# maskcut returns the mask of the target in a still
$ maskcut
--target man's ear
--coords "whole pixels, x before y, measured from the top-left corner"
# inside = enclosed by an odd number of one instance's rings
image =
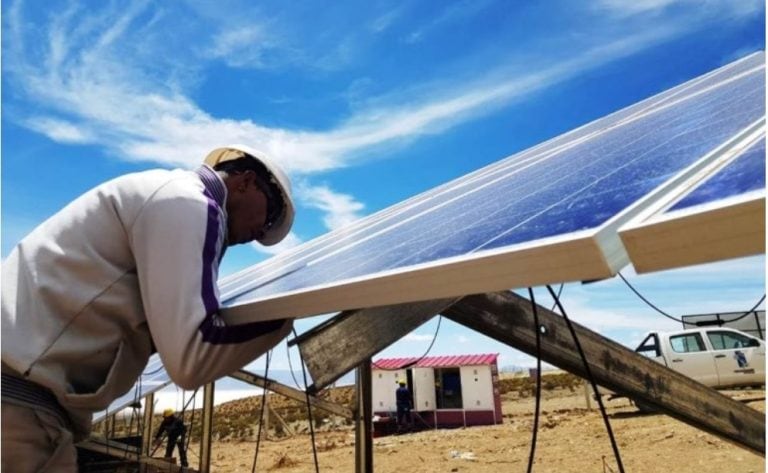
[[[247,190],[250,185],[256,185],[256,173],[251,170],[245,170],[239,175],[243,180],[238,184],[240,185],[239,190],[243,192]]]
[[[251,182],[255,178],[255,174],[252,170],[247,170],[234,174],[229,174],[227,177],[226,182],[228,189],[232,192],[239,192],[241,193],[246,191]]]

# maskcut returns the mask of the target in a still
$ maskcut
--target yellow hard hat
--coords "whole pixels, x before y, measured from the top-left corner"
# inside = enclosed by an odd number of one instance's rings
[[[404,379],[400,379],[399,381],[398,379],[398,384],[402,385],[406,385],[407,384],[405,380]]]
[[[174,414],[175,413],[174,409],[170,408],[168,408],[163,411],[163,417],[168,417]]]

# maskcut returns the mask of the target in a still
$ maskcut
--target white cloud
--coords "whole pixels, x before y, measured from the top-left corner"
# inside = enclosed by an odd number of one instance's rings
[[[401,14],[401,9],[394,9],[383,14],[374,19],[370,24],[369,27],[374,33],[382,33],[388,29],[395,21]]]
[[[658,14],[674,6],[685,6],[697,10],[700,14],[713,15],[727,15],[733,17],[741,17],[753,14],[760,11],[764,3],[763,0],[741,0],[737,1],[729,0],[597,0],[594,5],[599,10],[613,14],[620,17],[624,17],[641,14]]]
[[[411,333],[400,339],[407,342],[431,342],[434,338],[434,334],[421,334]]]
[[[49,32],[50,46],[38,63],[23,47],[23,38],[9,38],[9,71],[30,97],[42,105],[68,114],[74,127],[87,123],[95,133],[94,140],[127,159],[151,160],[173,165],[194,166],[208,149],[223,142],[256,143],[294,173],[313,174],[348,165],[361,157],[364,150],[440,131],[478,115],[487,113],[515,99],[558,83],[584,71],[640,50],[675,33],[671,30],[656,29],[640,36],[628,37],[563,61],[555,58],[536,65],[508,64],[486,74],[483,79],[457,84],[437,84],[418,101],[407,101],[407,105],[386,105],[360,111],[336,128],[325,131],[290,130],[261,125],[250,120],[219,119],[212,116],[179,91],[168,89],[164,75],[155,78],[147,75],[143,63],[133,63],[116,44],[123,45],[139,39],[128,35],[125,25],[135,21],[140,9],[133,8],[112,22],[113,26],[95,38],[83,31],[85,23],[95,32],[105,21],[96,16],[68,28],[63,18]],[[219,39],[218,50],[221,54],[233,52],[258,35],[258,28],[235,30]],[[528,70],[533,72],[510,74],[513,70]],[[139,50],[154,47],[135,45]]]
[[[446,3],[448,6],[418,29],[410,33],[404,40],[409,43],[415,43],[421,41],[425,36],[438,27],[460,21],[465,21],[488,6],[489,0],[465,0],[457,3]]]
[[[69,122],[48,117],[33,117],[25,122],[27,127],[44,135],[55,141],[66,143],[80,144],[90,142],[94,140],[93,134],[84,126],[78,126]]]
[[[264,59],[264,55],[266,51],[275,47],[274,43],[260,25],[237,27],[230,29],[225,29],[213,38],[213,44],[203,53],[210,57],[224,60],[227,65],[240,68],[259,68],[267,65]]]
[[[323,222],[328,230],[334,230],[345,226],[353,222],[361,217],[365,205],[357,201],[350,195],[336,192],[326,186],[308,186],[304,185],[298,187],[296,192],[297,196],[307,207],[319,209],[324,212]]]

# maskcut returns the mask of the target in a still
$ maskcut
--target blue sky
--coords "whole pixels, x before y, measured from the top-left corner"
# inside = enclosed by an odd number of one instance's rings
[[[287,242],[269,251],[281,251],[595,119],[765,47],[764,1],[721,0],[467,1],[362,2],[136,1],[70,1],[28,2],[8,0],[2,6],[2,256],[39,223],[87,189],[120,174],[158,167],[195,167],[212,147],[240,141],[266,151],[285,166],[293,181],[300,214]],[[764,293],[765,258],[761,256],[637,277],[629,266],[622,273],[654,302],[673,314],[746,310]],[[633,346],[647,329],[678,327],[653,313],[617,279],[589,285],[568,284],[562,301],[573,318],[623,343]],[[531,365],[531,359],[444,320],[432,354],[500,352],[502,365]],[[387,356],[420,355],[429,344],[437,321],[431,321],[386,351]],[[243,246],[228,252],[221,271],[224,276],[269,257],[261,247]],[[276,350],[275,365],[287,369],[284,346]],[[319,322],[316,318],[297,322],[300,332]]]

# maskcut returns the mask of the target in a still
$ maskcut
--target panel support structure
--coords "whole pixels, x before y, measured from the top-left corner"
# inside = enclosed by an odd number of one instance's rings
[[[312,376],[314,384],[307,389],[311,393],[319,391],[353,369],[363,361],[396,341],[448,307],[458,299],[453,298],[422,302],[402,304],[342,312],[329,322],[291,342],[298,343],[303,358]]]
[[[372,430],[372,398],[371,359],[367,358],[360,363],[356,370],[356,395],[357,399],[356,418],[356,434],[355,451],[356,455],[355,470],[356,473],[373,473],[373,453]]]
[[[760,455],[765,456],[765,418],[763,414],[723,395],[586,328],[574,323],[575,329],[597,384],[653,406],[663,412],[694,427],[711,433]],[[375,334],[385,338],[388,344],[409,332],[398,322],[408,311],[405,303],[400,314],[394,310],[386,316],[374,316],[376,309],[366,309],[332,321],[328,327],[299,342],[313,379],[336,379],[349,370],[345,366],[362,363],[386,346],[373,339]],[[535,355],[535,331],[530,301],[511,292],[502,292],[465,297],[441,312],[450,319],[529,354]],[[582,377],[586,376],[583,364],[564,319],[557,314],[539,305],[538,310],[540,324],[547,331],[542,338],[542,360]],[[420,313],[421,321],[426,321],[430,316]],[[343,348],[338,344],[351,339]]]
[[[718,436],[765,457],[765,415],[751,408],[602,336],[573,322],[574,327],[596,383],[652,406],[660,411],[692,426]],[[468,296],[443,313],[448,318],[536,357],[535,332],[531,302],[511,292],[502,292],[483,295]],[[586,377],[585,369],[564,318],[541,306],[537,306],[539,324],[543,335],[541,339],[541,359],[581,377]]]
[[[241,381],[264,388],[265,390],[269,385],[269,390],[302,403],[306,403],[306,394],[302,391],[293,388],[268,378],[241,369],[229,376]],[[314,397],[310,395],[310,402],[311,406],[321,409],[349,420],[354,418],[353,412],[349,409],[343,406]]]
[[[214,406],[214,398],[215,382],[204,385],[204,393],[202,421],[201,443],[199,469],[200,473],[208,473],[210,470],[213,418]]]
[[[151,393],[144,397],[143,427],[142,436],[142,455],[149,456],[152,450],[153,425],[152,425],[154,409],[154,393]]]

